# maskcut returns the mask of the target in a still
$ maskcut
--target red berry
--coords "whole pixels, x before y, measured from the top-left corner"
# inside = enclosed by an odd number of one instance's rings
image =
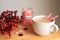
[[[16,22],[16,20],[13,21]]]
[[[13,11],[9,11],[12,13],[13,13]]]
[[[14,24],[14,22],[10,22],[13,24]]]
[[[1,27],[2,30],[4,30],[4,27]]]
[[[8,23],[11,24],[11,22]]]
[[[4,24],[4,27],[8,26],[6,25],[8,24]]]
[[[14,13],[17,13],[17,10],[15,10]]]
[[[10,13],[9,9],[8,11],[7,9],[7,13]]]
[[[2,18],[5,16],[1,15]]]
[[[6,34],[5,30],[3,33],[4,34]]]
[[[9,37],[12,37],[12,33],[10,31],[9,33]]]
[[[14,28],[13,26],[11,29],[12,31],[16,29]]]
[[[16,18],[19,18],[17,15]]]
[[[4,23],[4,20],[2,20],[2,23]]]
[[[1,31],[1,33],[2,35],[4,31]]]
[[[16,24],[13,25],[16,27],[18,27],[18,25]]]
[[[19,28],[18,27],[17,24],[15,27]]]

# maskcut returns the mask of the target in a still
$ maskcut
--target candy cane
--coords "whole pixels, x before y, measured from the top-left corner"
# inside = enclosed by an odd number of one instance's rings
[[[49,19],[49,21],[51,21],[59,17],[58,16],[58,15],[55,16]]]
[[[45,20],[47,20],[51,17],[52,13],[51,13],[45,17]]]

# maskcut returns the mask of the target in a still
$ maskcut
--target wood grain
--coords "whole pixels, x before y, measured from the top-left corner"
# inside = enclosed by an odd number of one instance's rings
[[[8,34],[4,35],[0,34],[0,40],[60,40],[60,29],[58,32],[49,34],[49,35],[44,36],[40,36],[34,33],[33,29],[31,28],[34,26],[24,26],[20,24],[18,29],[17,27],[16,30],[15,30],[11,33],[13,34],[12,37],[13,38],[9,38]],[[26,27],[29,29],[24,31],[24,35],[22,36],[18,36],[18,34],[16,34],[17,31],[22,30]]]

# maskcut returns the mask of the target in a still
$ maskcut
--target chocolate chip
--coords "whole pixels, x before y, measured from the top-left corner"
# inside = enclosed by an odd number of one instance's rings
[[[24,30],[28,30],[28,28],[24,28]]]
[[[19,36],[23,36],[23,34],[18,34]]]

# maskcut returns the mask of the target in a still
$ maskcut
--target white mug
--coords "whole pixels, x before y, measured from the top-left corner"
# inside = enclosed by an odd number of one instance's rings
[[[40,16],[36,16],[32,18],[33,22],[33,28],[34,32],[38,34],[39,35],[43,35],[41,36],[47,35],[54,31],[52,28],[53,25],[56,29],[55,33],[56,32],[57,32],[59,28],[58,27],[55,23],[55,20],[51,21],[53,22],[48,22],[44,23],[46,22],[41,22],[41,23],[36,21],[35,19],[38,18],[36,19],[41,18],[43,18],[47,16],[45,15],[38,15]],[[53,30],[53,31],[52,32],[52,30]]]

